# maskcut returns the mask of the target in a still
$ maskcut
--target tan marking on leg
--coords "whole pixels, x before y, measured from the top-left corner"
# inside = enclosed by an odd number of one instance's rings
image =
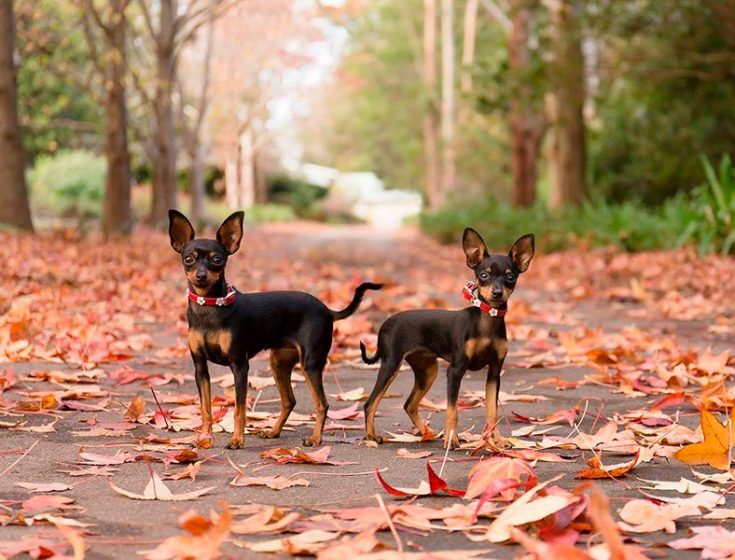
[[[212,447],[212,422],[211,399],[211,386],[208,380],[202,382],[200,397],[200,411],[202,424],[199,437],[195,445],[200,448],[208,448]]]
[[[316,419],[312,436],[305,438],[304,445],[311,446],[317,446],[321,444],[323,428],[326,420],[327,409],[322,401],[323,396],[326,402],[326,397],[323,393],[323,387],[321,395],[314,385],[308,372],[305,371],[305,377],[308,388],[311,394],[314,405]],[[319,376],[323,375],[323,372],[319,372]]]
[[[238,449],[243,447],[244,443],[244,433],[246,422],[246,403],[240,405],[236,403],[235,408],[235,426],[233,435],[227,447],[230,449]]]
[[[203,333],[199,330],[189,329],[188,334],[188,341],[189,347],[191,352],[195,353],[199,353],[204,346],[205,342],[205,338]]]
[[[366,412],[366,416],[367,438],[377,441],[379,440],[378,436],[375,430],[375,416],[380,402],[397,375],[400,368],[400,363],[398,367],[393,373],[381,391],[376,397],[371,406]]]
[[[459,443],[457,430],[458,420],[458,413],[456,405],[454,406],[448,405],[446,413],[446,418],[444,442],[445,449],[447,447],[455,448],[459,447]]]
[[[406,360],[412,368],[415,375],[414,386],[404,406],[404,408],[412,422],[422,435],[433,438],[433,434],[421,417],[418,411],[421,401],[431,388],[438,374],[438,363],[435,357],[427,358],[408,355]]]
[[[291,384],[291,375],[293,367],[299,360],[299,352],[294,348],[284,348],[280,349],[272,349],[270,356],[270,363],[272,372],[280,398],[281,404],[281,408],[280,415],[272,430],[264,434],[263,437],[271,438],[275,438],[279,437],[283,427],[292,411],[296,401]]]

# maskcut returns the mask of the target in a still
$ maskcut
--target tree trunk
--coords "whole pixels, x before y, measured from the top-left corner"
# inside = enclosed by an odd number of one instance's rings
[[[0,223],[7,224],[22,229],[33,230],[25,178],[25,159],[21,139],[18,117],[16,71],[14,61],[14,20],[12,0],[0,0]]]
[[[205,183],[204,178],[204,166],[203,147],[201,142],[197,142],[189,154],[190,162],[190,174],[189,179],[191,202],[191,219],[193,224],[197,226],[202,222],[204,215]]]
[[[543,125],[541,116],[536,113],[533,104],[533,93],[528,81],[530,20],[531,16],[527,0],[512,0],[511,9],[511,27],[508,39],[509,63],[514,85],[511,96],[510,128],[512,149],[511,164],[513,183],[513,202],[515,206],[527,207],[533,205],[536,199],[537,173],[537,165]]]
[[[256,194],[254,156],[254,137],[252,127],[248,126],[242,130],[240,137],[240,152],[238,178],[239,181],[238,190],[239,197],[236,205],[231,209],[236,209],[251,208],[255,202]]]
[[[549,204],[553,209],[569,204],[579,204],[586,196],[585,171],[585,130],[583,112],[585,95],[584,64],[579,26],[575,14],[575,0],[545,0],[550,12],[550,29],[552,56],[550,71],[551,90],[546,98],[547,112],[550,128],[549,160],[550,168],[550,193]]]
[[[423,125],[425,168],[425,186],[429,209],[436,209],[440,207],[443,201],[439,185],[439,163],[437,133],[437,127],[436,84],[437,80],[436,65],[436,0],[424,0],[423,53],[423,79],[425,94],[425,107]]]
[[[453,0],[442,0],[441,20],[442,72],[441,125],[442,157],[441,181],[442,201],[450,193],[454,191],[456,186],[455,147],[455,83],[454,14]]]
[[[154,38],[156,43],[156,77],[154,107],[156,124],[155,139],[158,156],[154,162],[153,181],[153,197],[150,220],[153,225],[162,225],[168,222],[168,209],[176,207],[176,157],[173,92],[176,77],[175,26],[178,0],[160,0],[160,23],[158,37]]]
[[[465,11],[462,63],[462,72],[460,89],[462,93],[470,93],[472,89],[472,67],[474,62],[474,58],[477,18],[478,6],[479,0],[468,0]]]
[[[126,21],[124,15],[124,0],[111,0],[113,14],[109,23],[109,43],[107,51],[106,100],[105,106],[107,125],[105,140],[105,153],[107,161],[103,223],[103,232],[105,237],[129,233],[131,228],[130,185],[131,180],[130,157],[128,148],[126,95],[124,82],[126,71],[125,48],[125,33]]]

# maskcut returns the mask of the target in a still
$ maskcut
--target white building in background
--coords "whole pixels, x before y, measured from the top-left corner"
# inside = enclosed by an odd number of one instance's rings
[[[327,212],[350,215],[377,227],[388,229],[400,227],[406,219],[417,216],[422,210],[422,198],[418,192],[403,190],[386,190],[382,181],[372,172],[341,172],[332,168],[311,164],[302,164],[298,174],[301,179],[311,184],[325,188],[329,191],[323,206]]]

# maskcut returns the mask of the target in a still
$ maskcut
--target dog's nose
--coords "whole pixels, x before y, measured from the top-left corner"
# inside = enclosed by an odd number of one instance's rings
[[[501,289],[493,288],[492,293],[493,298],[495,299],[499,299],[501,298],[503,294],[503,290]]]
[[[197,271],[196,276],[196,280],[198,281],[202,281],[206,280],[207,276],[207,275],[206,271]]]

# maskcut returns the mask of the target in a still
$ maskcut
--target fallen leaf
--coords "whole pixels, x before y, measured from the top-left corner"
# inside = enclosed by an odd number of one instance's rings
[[[136,395],[132,400],[125,413],[124,414],[124,418],[132,422],[138,422],[143,414],[145,409],[145,401],[141,395]]]
[[[696,516],[701,516],[701,511],[696,507],[677,504],[662,504],[658,505],[649,500],[634,499],[627,502],[619,512],[620,517],[624,522],[617,523],[619,527],[626,532],[643,533],[653,532],[662,530],[670,534],[675,533],[676,529],[675,521],[681,517]]]
[[[701,549],[702,553],[701,558],[714,560],[724,558],[728,558],[735,554],[735,531],[730,531],[721,526],[695,526],[690,529],[695,535],[691,537],[673,540],[668,542],[667,546],[677,550],[682,550]]]
[[[730,452],[733,442],[733,418],[735,418],[735,408],[732,413],[728,423],[729,427],[723,426],[710,412],[703,408],[701,412],[701,427],[704,437],[704,441],[688,445],[677,451],[674,456],[680,461],[690,465],[707,464],[716,469],[725,470],[729,468],[731,460]]]
[[[192,511],[185,512],[179,518],[180,526],[190,534],[166,538],[157,548],[143,553],[144,557],[148,560],[184,560],[188,559],[205,560],[215,560],[220,557],[220,547],[231,531],[232,516],[228,504],[222,500],[219,504],[222,511],[219,515],[211,512],[211,519],[207,519]]]
[[[273,490],[281,490],[296,486],[308,487],[310,484],[306,479],[291,479],[282,475],[278,475],[267,477],[252,477],[238,473],[235,478],[229,483],[232,486],[265,486]]]
[[[216,488],[214,487],[209,487],[181,494],[173,494],[167,486],[163,482],[155,471],[154,471],[149,482],[145,488],[142,494],[137,494],[118,487],[110,481],[107,482],[113,490],[132,499],[141,500],[181,501],[193,500]]]
[[[31,483],[19,482],[14,485],[24,488],[32,493],[61,492],[72,489],[72,486],[60,482],[52,483]]]

